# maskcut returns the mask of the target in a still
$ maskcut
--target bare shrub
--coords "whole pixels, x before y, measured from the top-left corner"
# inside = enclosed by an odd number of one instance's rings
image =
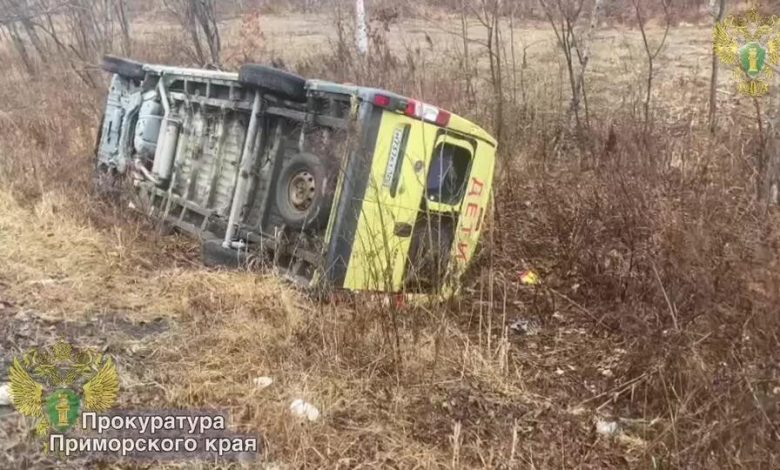
[[[213,0],[164,0],[165,7],[175,16],[183,32],[189,39],[192,60],[204,66],[210,64],[218,67],[220,63],[221,42],[217,17],[216,4]]]
[[[654,68],[656,59],[664,46],[671,26],[671,13],[670,8],[671,0],[660,0],[664,13],[664,23],[665,27],[663,37],[655,47],[651,46],[647,35],[645,26],[647,19],[644,15],[643,11],[644,5],[636,0],[632,0],[636,16],[637,22],[642,38],[647,60],[647,80],[645,90],[645,97],[643,106],[644,112],[645,129],[651,124],[651,102],[654,76],[655,72]]]
[[[577,128],[581,128],[580,113],[580,107],[583,103],[587,120],[589,124],[588,104],[584,86],[584,76],[589,58],[587,50],[587,43],[577,26],[585,5],[583,0],[575,1],[568,1],[556,0],[552,2],[540,0],[540,4],[555,34],[559,48],[563,53],[565,58],[571,94],[569,113],[575,119]],[[594,8],[594,22],[597,17],[596,13],[600,7],[600,2],[596,2]]]
[[[671,144],[656,136],[649,147],[641,143],[645,131],[641,122],[620,127],[613,149],[603,153],[599,167],[585,173],[566,163],[540,165],[538,154],[529,152],[530,164],[502,183],[498,204],[506,216],[492,254],[496,270],[511,275],[532,266],[542,271],[546,284],[542,300],[520,293],[522,303],[535,306],[540,322],[549,324],[552,313],[568,312],[570,324],[585,325],[592,333],[594,354],[611,355],[616,347],[629,349],[614,372],[628,387],[603,396],[594,404],[646,424],[656,420],[661,426],[643,428],[650,445],[644,453],[648,465],[652,457],[674,467],[708,462],[712,465],[768,458],[763,449],[770,445],[779,411],[766,403],[768,379],[773,373],[766,368],[767,358],[776,356],[773,335],[780,323],[773,310],[780,298],[780,271],[768,268],[780,242],[777,217],[766,218],[753,193],[753,173],[749,166],[731,166],[727,161],[748,159],[752,150],[734,143],[754,138],[748,123],[719,138],[723,151],[700,166],[668,166]],[[712,148],[694,143],[709,139],[707,128],[686,136],[690,153]],[[598,369],[580,373],[579,380],[598,381]]]
[[[119,47],[125,54],[129,54],[131,45],[130,28],[126,0],[102,0],[97,2],[84,0],[73,0],[69,2],[57,2],[53,0],[4,0],[0,5],[6,13],[6,17],[0,16],[0,31],[4,31],[12,40],[14,47],[28,74],[33,75],[38,69],[38,64],[59,64],[63,62],[82,80],[90,86],[95,86],[97,82],[91,71],[92,66],[104,54],[115,49],[115,36],[120,35]]]
[[[369,48],[371,53],[364,57],[357,51],[355,40],[355,24],[352,10],[348,8],[335,8],[332,19],[336,32],[336,37],[329,45],[328,49],[321,54],[301,60],[297,66],[298,71],[305,76],[315,76],[341,82],[357,83],[389,89],[401,94],[436,103],[446,108],[456,110],[462,108],[466,99],[460,82],[441,79],[438,73],[434,74],[432,70],[444,70],[443,75],[457,74],[457,64],[452,64],[448,54],[432,62],[425,50],[419,47],[407,47],[400,53],[393,50],[389,42],[388,35],[391,27],[399,18],[392,16],[372,16],[368,26]]]
[[[237,69],[242,65],[248,63],[263,63],[269,61],[264,30],[264,16],[260,10],[252,10],[240,16],[240,22],[239,33],[240,41],[238,45],[226,52],[223,62],[226,68],[231,69]]]

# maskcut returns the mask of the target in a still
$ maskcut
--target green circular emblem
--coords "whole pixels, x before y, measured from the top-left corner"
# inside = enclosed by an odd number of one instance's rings
[[[739,50],[740,64],[744,72],[751,78],[756,78],[764,69],[766,65],[767,49],[757,42],[751,42],[742,46]]]
[[[45,405],[46,415],[52,428],[63,433],[69,431],[73,426],[77,420],[80,414],[81,402],[79,395],[71,389],[67,388],[62,388],[54,391],[48,395],[45,401]]]

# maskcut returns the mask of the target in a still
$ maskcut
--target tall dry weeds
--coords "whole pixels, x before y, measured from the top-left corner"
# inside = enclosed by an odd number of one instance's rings
[[[572,394],[612,415],[638,420],[643,426],[645,464],[673,467],[739,465],[776,462],[777,393],[775,373],[770,365],[777,361],[778,306],[780,301],[780,272],[777,268],[778,217],[755,200],[752,175],[737,163],[735,172],[730,160],[748,158],[740,145],[746,137],[735,132],[698,147],[695,141],[709,139],[704,130],[688,136],[687,157],[704,163],[686,168],[666,164],[673,143],[668,137],[643,139],[638,121],[633,128],[622,127],[611,147],[600,151],[594,166],[585,171],[564,162],[551,168],[533,161],[507,180],[496,207],[503,212],[494,255],[500,272],[516,273],[532,265],[541,271],[546,283],[542,299],[521,295],[520,302],[531,307],[541,323],[551,325],[563,311],[568,323],[586,329],[589,340],[578,347],[591,349],[595,356],[619,358],[609,368],[609,385],[595,398],[587,389]],[[583,382],[600,381],[603,370],[586,365],[579,377]],[[696,155],[697,147],[715,155]]]

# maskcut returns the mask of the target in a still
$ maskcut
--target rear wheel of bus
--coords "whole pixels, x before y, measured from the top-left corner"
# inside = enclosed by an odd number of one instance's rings
[[[283,167],[276,185],[275,198],[279,214],[289,228],[298,230],[323,228],[327,223],[332,202],[332,195],[330,189],[331,183],[326,166],[318,156],[308,153],[302,153],[292,156]]]

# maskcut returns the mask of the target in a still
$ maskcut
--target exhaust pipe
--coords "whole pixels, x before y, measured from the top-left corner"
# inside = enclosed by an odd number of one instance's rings
[[[152,173],[157,181],[164,184],[170,180],[172,174],[175,155],[178,144],[181,123],[169,116],[171,111],[166,90],[163,81],[163,77],[161,77],[158,85],[162,103],[164,108],[164,115],[161,126],[161,132],[157,144],[152,169]]]
[[[169,181],[172,173],[175,154],[177,148],[180,129],[180,122],[174,119],[164,117],[162,123],[162,128],[161,133],[156,150],[152,168],[152,172],[156,179],[161,182],[165,182]]]

